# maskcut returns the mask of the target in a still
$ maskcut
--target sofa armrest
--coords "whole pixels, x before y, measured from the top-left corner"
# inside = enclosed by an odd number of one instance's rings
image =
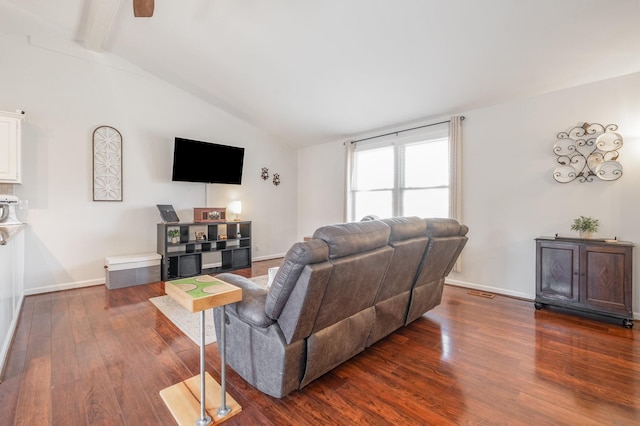
[[[265,305],[268,291],[246,278],[232,273],[226,273],[215,276],[217,278],[242,289],[242,300],[227,306],[227,311],[233,314],[243,321],[252,325],[263,328],[269,327],[275,321],[267,316],[265,312]]]
[[[454,219],[446,218],[427,218],[425,220],[427,224],[426,236],[431,238],[442,237],[465,236],[468,231],[468,227],[466,225],[462,225]]]

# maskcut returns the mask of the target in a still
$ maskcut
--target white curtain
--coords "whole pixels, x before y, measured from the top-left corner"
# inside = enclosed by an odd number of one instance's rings
[[[449,138],[450,178],[450,203],[449,207],[450,217],[462,222],[462,208],[461,204],[462,196],[461,184],[462,158],[462,151],[461,147],[462,141],[462,124],[463,116],[451,116],[449,124]]]
[[[450,175],[450,217],[462,223],[462,178],[461,174],[462,170],[462,122],[465,116],[452,116],[449,123]],[[456,272],[460,272],[462,268],[462,254],[455,263],[453,270]]]
[[[344,142],[345,150],[345,170],[346,186],[346,190],[344,194],[344,202],[343,221],[348,222],[351,215],[351,202],[350,197],[352,184],[351,177],[351,172],[353,161],[353,157],[356,144],[349,141]]]

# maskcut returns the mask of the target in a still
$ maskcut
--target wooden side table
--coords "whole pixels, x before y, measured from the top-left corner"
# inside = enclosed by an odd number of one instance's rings
[[[185,308],[192,312],[200,312],[200,331],[201,335],[200,352],[200,374],[177,384],[159,391],[161,396],[179,425],[191,425],[202,426],[220,423],[238,413],[242,410],[241,406],[231,397],[226,392],[225,328],[225,305],[242,300],[242,289],[207,275],[165,282],[165,292]],[[222,307],[220,332],[222,336],[217,336],[221,355],[221,384],[217,383],[205,370],[205,310],[215,307]],[[219,395],[220,405],[215,411],[216,403],[213,399]]]

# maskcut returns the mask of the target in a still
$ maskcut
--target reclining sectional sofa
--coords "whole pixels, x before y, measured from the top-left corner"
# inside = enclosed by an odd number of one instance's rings
[[[295,243],[285,256],[268,291],[245,278],[229,272],[216,277],[243,288],[243,300],[226,307],[226,358],[229,366],[254,387],[267,394],[279,398],[303,387],[396,330],[418,318],[441,302],[444,280],[453,267],[467,240],[467,227],[452,219],[422,219],[414,216],[325,226],[316,230],[310,241]],[[220,332],[220,308],[215,308],[214,313],[216,332]]]

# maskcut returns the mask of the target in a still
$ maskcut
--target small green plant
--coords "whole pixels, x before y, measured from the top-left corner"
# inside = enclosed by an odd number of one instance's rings
[[[171,238],[175,238],[179,237],[180,233],[180,231],[176,229],[172,229],[167,231],[167,235]]]
[[[578,218],[576,218],[571,226],[571,230],[585,232],[597,232],[599,224],[599,220],[589,217],[581,216]]]

